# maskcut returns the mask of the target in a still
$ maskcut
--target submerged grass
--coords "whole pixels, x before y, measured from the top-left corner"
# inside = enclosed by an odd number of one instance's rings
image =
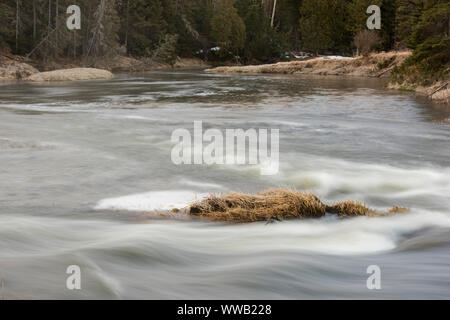
[[[381,213],[371,209],[359,202],[351,201],[341,202],[330,205],[326,205],[317,197],[310,193],[302,193],[286,189],[272,189],[254,194],[232,193],[221,195],[211,195],[207,198],[191,205],[188,213],[192,216],[213,221],[235,222],[244,223],[262,221],[294,219],[319,218],[325,216],[326,213],[335,214],[343,218],[347,217],[366,216],[381,216],[408,211],[405,208],[395,207],[386,212]]]

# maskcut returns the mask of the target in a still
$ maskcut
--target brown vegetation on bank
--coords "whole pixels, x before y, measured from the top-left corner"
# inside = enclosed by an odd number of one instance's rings
[[[402,63],[411,55],[411,51],[394,51],[390,52],[374,53],[367,56],[361,56],[351,59],[339,59],[317,58],[309,60],[299,61],[283,62],[272,64],[248,66],[220,67],[206,70],[206,72],[215,73],[256,73],[293,74],[329,75],[342,76],[379,77],[388,77],[392,69]]]
[[[219,221],[245,223],[263,221],[294,219],[319,218],[323,217],[326,213],[335,214],[341,218],[361,216],[381,216],[408,211],[405,208],[395,207],[386,212],[378,212],[367,207],[361,203],[352,201],[341,202],[330,205],[324,204],[319,198],[312,194],[308,193],[302,193],[291,190],[281,189],[274,189],[253,194],[231,193],[218,196],[213,194],[206,199],[197,202],[190,206],[188,211],[190,216],[212,221]]]

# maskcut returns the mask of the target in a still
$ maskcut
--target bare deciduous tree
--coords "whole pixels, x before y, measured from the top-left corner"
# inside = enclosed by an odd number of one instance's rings
[[[364,55],[368,55],[376,46],[380,44],[381,39],[376,30],[364,30],[363,31],[359,31],[356,35],[354,39],[354,43],[358,50],[358,53],[360,53]]]

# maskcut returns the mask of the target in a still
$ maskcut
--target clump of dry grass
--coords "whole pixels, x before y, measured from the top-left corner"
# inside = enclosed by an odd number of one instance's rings
[[[399,213],[405,213],[409,211],[409,209],[404,207],[394,206],[394,207],[387,211],[384,215],[394,214]]]
[[[360,202],[350,201],[342,202],[331,205],[324,204],[319,198],[312,194],[308,193],[302,193],[286,189],[274,189],[253,194],[230,193],[219,196],[215,195],[211,195],[206,199],[197,202],[190,206],[189,213],[192,216],[213,221],[237,222],[242,223],[262,221],[293,219],[319,218],[325,216],[326,213],[336,214],[340,217],[373,216],[380,216],[408,211],[405,208],[395,207],[385,213],[379,213],[374,210],[368,208]]]
[[[220,196],[212,195],[206,199],[193,204],[190,208],[189,212],[191,215],[216,221],[252,222],[259,221],[266,221],[272,218],[282,219],[297,218],[317,218],[325,215],[325,206],[317,197],[311,194],[304,194],[289,190],[278,190],[270,190],[251,195],[240,193],[231,193]]]
[[[347,201],[343,202],[340,202],[330,206],[326,206],[326,211],[330,213],[337,214],[341,217],[369,216],[376,215],[375,211],[370,209],[361,203],[356,201]]]

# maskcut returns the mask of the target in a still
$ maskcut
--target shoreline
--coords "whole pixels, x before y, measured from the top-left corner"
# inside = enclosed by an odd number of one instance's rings
[[[195,58],[177,58],[173,64],[163,63],[144,58],[139,59],[123,56],[116,56],[102,60],[95,61],[94,63],[88,63],[84,61],[63,59],[50,62],[37,61],[22,56],[18,56],[0,53],[0,82],[11,81],[70,81],[100,79],[111,79],[115,74],[126,73],[136,73],[169,69],[203,69],[210,68],[211,65],[202,60]]]
[[[412,91],[419,95],[425,97],[434,103],[447,106],[450,106],[450,85],[444,81],[440,81],[430,86],[424,87],[426,86],[418,86],[406,84],[401,84],[391,83],[388,85],[388,89],[397,90]]]
[[[374,53],[367,56],[361,56],[353,58],[337,59],[322,57],[298,61],[281,62],[270,64],[242,66],[234,66],[230,67],[226,66],[206,69],[205,72],[217,74],[282,74],[303,75],[326,76],[351,77],[376,78],[390,79],[391,71],[396,67],[400,66],[412,53],[411,51],[392,51],[388,52]],[[442,81],[426,87],[415,84],[397,84],[390,82],[387,89],[412,91],[419,95],[427,97],[431,102],[439,104],[450,105],[450,84],[443,88],[445,81]]]
[[[222,67],[218,67],[204,70],[206,72],[212,73],[235,74],[245,73],[252,74],[292,74],[296,75],[347,76],[362,77],[385,78],[389,78],[392,70],[404,62],[407,58],[411,56],[411,51],[392,51],[388,52],[375,53],[368,56],[361,56],[353,58],[343,58],[339,59],[323,57],[319,57],[310,59],[269,64],[244,66]]]

